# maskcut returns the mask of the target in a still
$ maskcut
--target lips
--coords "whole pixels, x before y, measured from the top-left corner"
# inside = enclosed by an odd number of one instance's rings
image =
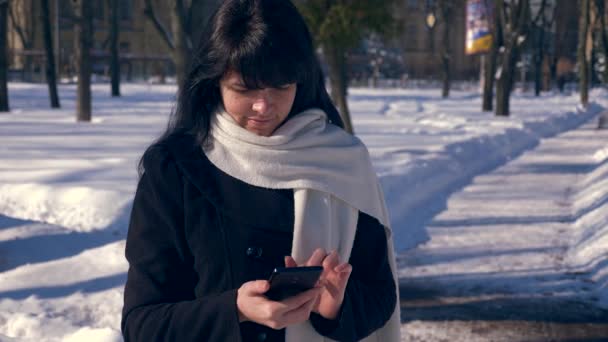
[[[259,135],[264,136],[270,136],[275,129],[278,125],[277,118],[275,115],[270,117],[248,117],[246,123],[244,127],[249,130]]]
[[[259,123],[266,123],[272,121],[272,119],[270,118],[248,118],[249,121],[251,121]]]
[[[273,123],[273,120],[270,118],[266,118],[262,119],[258,118],[249,118],[248,121],[250,125],[254,126],[258,126],[258,127],[262,126],[266,126]]]

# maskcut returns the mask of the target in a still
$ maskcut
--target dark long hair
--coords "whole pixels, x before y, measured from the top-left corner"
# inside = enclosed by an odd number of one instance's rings
[[[209,134],[211,115],[221,101],[219,81],[228,70],[234,70],[240,73],[247,88],[279,87],[289,83],[297,83],[295,100],[287,119],[306,109],[319,108],[326,112],[331,123],[343,128],[343,123],[325,88],[324,76],[314,50],[312,39],[304,20],[293,4],[287,0],[224,0],[207,24],[192,60],[190,70],[177,94],[177,104],[171,115],[167,129],[158,140],[148,150],[163,143],[174,134],[189,134],[194,136],[198,144],[205,144]],[[139,169],[143,172],[143,164],[140,160]]]

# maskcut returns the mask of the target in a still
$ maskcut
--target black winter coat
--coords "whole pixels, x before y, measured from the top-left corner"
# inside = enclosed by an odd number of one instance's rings
[[[294,217],[293,190],[275,190],[251,186],[222,172],[210,163],[191,136],[175,136],[148,151],[143,159],[145,171],[140,179],[134,200],[126,246],[126,256],[129,263],[128,279],[125,287],[122,329],[125,341],[285,341],[284,330],[274,330],[251,322],[239,323],[236,302],[237,289],[245,282],[258,279],[267,279],[274,268],[284,265],[284,255],[290,255]],[[388,261],[385,233],[379,221],[361,212],[350,262],[353,267],[339,318],[333,322],[313,313],[310,320],[314,328],[321,334],[338,341],[354,341],[363,338],[384,325],[391,315],[396,305],[395,285]]]

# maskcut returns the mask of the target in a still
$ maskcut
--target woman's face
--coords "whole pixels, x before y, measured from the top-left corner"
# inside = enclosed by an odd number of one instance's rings
[[[233,71],[229,71],[224,75],[220,81],[220,90],[223,103],[225,110],[236,122],[240,126],[251,132],[263,136],[270,136],[281,125],[288,115],[291,110],[295,98],[297,85],[295,83],[289,84],[279,88],[273,88],[251,89],[246,88],[239,73]]]

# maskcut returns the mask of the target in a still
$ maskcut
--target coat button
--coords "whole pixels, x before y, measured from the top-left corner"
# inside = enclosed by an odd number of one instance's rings
[[[266,333],[261,333],[257,335],[257,340],[260,341],[264,341],[268,338],[267,337]]]
[[[263,253],[263,249],[260,247],[248,247],[246,251],[246,255],[250,257],[259,258],[261,257]]]

